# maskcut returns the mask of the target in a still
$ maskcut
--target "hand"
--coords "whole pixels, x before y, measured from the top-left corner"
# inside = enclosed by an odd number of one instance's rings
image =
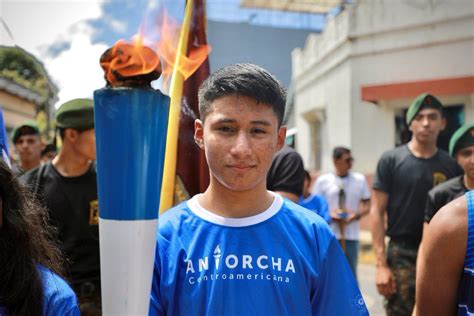
[[[360,214],[358,213],[350,213],[348,217],[345,219],[346,223],[350,223],[352,222],[360,219]]]
[[[338,209],[334,209],[328,214],[330,214],[333,221],[336,222],[346,222],[346,218],[347,217],[343,216],[348,214]]]
[[[378,268],[377,266],[376,279],[376,285],[378,292],[386,298],[389,299],[392,295],[396,293],[396,285],[394,277],[391,270],[386,266],[379,266]]]

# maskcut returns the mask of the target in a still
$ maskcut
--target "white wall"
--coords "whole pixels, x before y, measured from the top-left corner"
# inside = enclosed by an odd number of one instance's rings
[[[301,115],[317,109],[323,109],[325,114],[322,134],[323,152],[322,170],[332,170],[331,153],[333,146],[344,145],[351,147],[356,160],[354,169],[366,173],[372,173],[382,152],[395,146],[395,132],[394,111],[407,107],[412,99],[401,99],[383,101],[377,105],[361,101],[361,86],[388,84],[448,78],[474,75],[474,1],[401,1],[364,0],[348,8],[345,12],[328,22],[326,29],[321,35],[309,35],[304,50],[294,50],[293,55],[293,80],[295,84],[295,107],[297,134],[297,149],[302,155],[307,167],[312,168],[314,163],[311,159],[310,148],[307,144],[310,138],[307,122]],[[465,103],[466,122],[474,122],[474,94],[453,96],[437,96],[445,104]]]

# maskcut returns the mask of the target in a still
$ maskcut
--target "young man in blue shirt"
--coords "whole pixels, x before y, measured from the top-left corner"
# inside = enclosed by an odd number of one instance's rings
[[[285,91],[278,81],[264,69],[250,64],[238,64],[223,68],[210,76],[199,89],[200,119],[195,121],[195,142],[205,153],[210,172],[210,185],[203,194],[199,194],[173,208],[160,217],[149,315],[368,315],[364,301],[337,241],[325,221],[312,212],[297,205],[266,189],[266,177],[274,155],[284,144],[286,128],[281,126],[284,112]]]

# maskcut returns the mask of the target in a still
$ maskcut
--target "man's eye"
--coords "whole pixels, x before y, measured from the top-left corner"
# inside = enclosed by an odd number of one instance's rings
[[[258,129],[258,128],[256,129],[252,129],[251,132],[255,134],[265,134],[266,132],[266,130],[262,129]]]
[[[226,126],[220,126],[222,127],[218,127],[217,130],[222,132],[229,133],[233,132],[233,128]]]

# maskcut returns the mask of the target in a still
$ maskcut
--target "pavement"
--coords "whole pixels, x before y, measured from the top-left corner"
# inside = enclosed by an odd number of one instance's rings
[[[381,316],[385,315],[383,304],[383,298],[378,292],[375,285],[375,275],[376,269],[374,264],[364,263],[359,263],[358,268],[358,276],[359,286],[365,301],[367,307],[371,316]]]
[[[360,235],[360,247],[358,269],[358,276],[359,286],[371,316],[382,316],[386,314],[383,306],[383,297],[378,292],[375,285],[375,273],[376,275],[375,259],[372,247],[371,233],[366,230],[361,230]]]

